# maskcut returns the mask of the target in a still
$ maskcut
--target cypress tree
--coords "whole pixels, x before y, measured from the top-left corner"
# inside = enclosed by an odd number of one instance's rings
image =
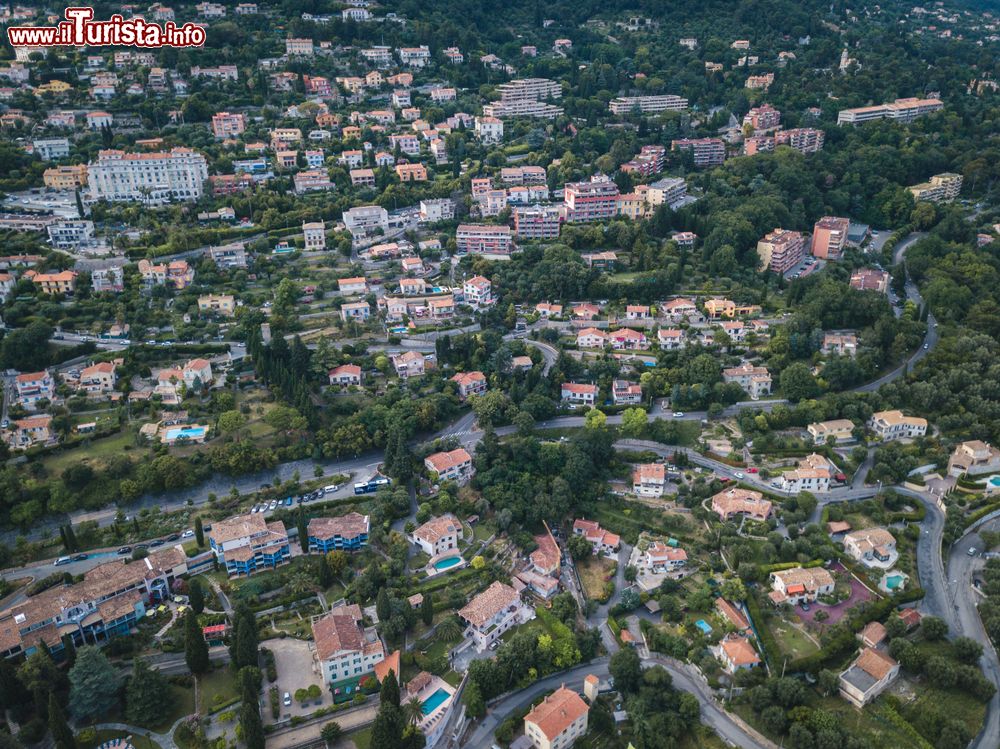
[[[194,528],[197,545],[204,548],[205,544],[203,522],[200,516],[195,519],[195,528]]]
[[[303,505],[299,505],[297,519],[297,525],[300,544],[303,554],[309,553],[309,543],[307,525],[304,507]]]
[[[185,617],[185,660],[189,669],[193,674],[198,675],[205,673],[209,670],[210,666],[208,647],[198,623],[197,616],[193,610],[189,610]]]
[[[204,591],[200,582],[196,579],[192,579],[189,583],[189,603],[192,609],[196,614],[200,614],[204,611],[205,603]]]
[[[318,580],[321,587],[325,589],[330,587],[334,581],[334,577],[333,572],[325,555],[321,555],[319,559]]]
[[[259,699],[259,692],[260,674],[259,669],[251,667],[243,667],[239,673],[239,680],[242,699],[239,722],[247,749],[265,749],[265,735],[260,714]]]
[[[66,538],[72,551],[79,551],[79,544],[74,532],[72,524],[68,524],[66,527]]]
[[[380,622],[384,623],[392,616],[392,608],[387,589],[383,587],[379,591],[376,600],[376,612]]]
[[[424,596],[421,606],[421,617],[424,624],[429,626],[433,623],[434,609],[432,594],[428,592]]]
[[[76,650],[74,641],[72,635],[68,633],[61,638],[64,649],[64,655],[68,668],[72,668],[76,659]]]
[[[76,743],[73,731],[69,725],[54,693],[50,693],[48,702],[49,726],[54,744],[56,749],[76,749]]]

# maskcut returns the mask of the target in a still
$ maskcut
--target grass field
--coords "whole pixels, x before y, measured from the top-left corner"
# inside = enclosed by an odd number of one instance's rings
[[[787,622],[777,618],[770,618],[767,624],[770,628],[783,654],[792,659],[797,659],[811,654],[818,651],[819,647],[798,628]]]
[[[609,576],[612,566],[612,562],[603,558],[592,557],[577,565],[577,569],[584,592],[589,600],[599,600],[604,597],[605,577]]]
[[[44,466],[51,473],[57,475],[70,466],[86,461],[92,468],[103,464],[106,459],[122,453],[131,454],[125,448],[134,446],[133,436],[125,431],[102,439],[96,439],[88,444],[53,454],[43,459]],[[134,459],[138,459],[144,452],[137,449],[132,451]]]
[[[217,709],[222,705],[238,697],[237,685],[236,680],[227,666],[216,669],[209,673],[199,677],[199,712],[203,715]]]
[[[366,727],[366,728],[350,733],[346,738],[352,742],[357,749],[370,749],[372,734],[372,727]]]

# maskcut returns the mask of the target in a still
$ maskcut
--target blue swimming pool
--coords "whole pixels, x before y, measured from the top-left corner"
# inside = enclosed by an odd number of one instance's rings
[[[989,484],[994,487],[1000,487],[1000,475],[995,475],[989,478]]]
[[[695,624],[704,634],[709,635],[713,630],[712,628],[705,620],[701,619],[697,621],[696,620]]]
[[[206,427],[194,427],[192,428],[172,428],[167,430],[165,434],[167,440],[172,441],[183,438],[190,439],[202,438],[206,432]]]
[[[452,557],[447,557],[434,562],[433,567],[438,571],[449,569],[455,566],[461,562],[461,556],[450,556]]]
[[[442,688],[438,688],[432,695],[422,702],[422,711],[425,716],[429,716],[435,712],[451,695]]]
[[[889,590],[894,590],[899,587],[905,578],[900,575],[891,575],[886,578],[886,588]]]

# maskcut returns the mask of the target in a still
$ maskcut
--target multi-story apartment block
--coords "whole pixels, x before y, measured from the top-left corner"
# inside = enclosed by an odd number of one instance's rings
[[[502,119],[516,117],[532,117],[542,119],[554,119],[564,113],[563,108],[545,102],[528,99],[516,99],[509,101],[498,101],[483,106],[483,115],[487,117],[493,117]]]
[[[757,253],[760,261],[759,270],[764,271],[769,270],[779,274],[783,274],[792,269],[801,262],[805,254],[805,237],[799,232],[777,228],[766,235],[757,243]]]
[[[475,117],[475,132],[480,141],[486,144],[494,144],[503,141],[504,129],[502,120],[494,116],[485,116]]]
[[[70,152],[70,146],[67,138],[48,138],[34,140],[32,144],[34,151],[43,160],[48,161],[68,157]]]
[[[901,410],[890,410],[873,413],[867,424],[868,429],[880,440],[886,442],[901,439],[907,439],[921,437],[927,433],[928,420],[918,417],[906,417]]]
[[[374,170],[367,168],[358,168],[349,170],[349,174],[352,186],[363,187],[377,187],[377,180]]]
[[[459,484],[464,484],[471,478],[474,472],[471,455],[462,447],[452,451],[435,453],[425,458],[424,465],[427,470],[436,474],[439,481],[454,481]]]
[[[456,234],[457,254],[477,254],[503,256],[509,256],[513,249],[513,242],[510,228],[506,226],[500,226],[480,224],[462,224],[458,226]]]
[[[506,185],[546,185],[547,175],[545,169],[540,166],[525,166],[523,167],[505,167],[501,169],[501,181]]]
[[[113,391],[117,382],[116,367],[115,362],[99,362],[81,369],[78,384],[78,389],[91,396],[105,394]]]
[[[455,203],[452,199],[446,198],[440,199],[431,199],[421,200],[419,206],[419,221],[422,223],[435,223],[439,221],[453,220],[455,211]]]
[[[666,481],[666,472],[664,464],[660,463],[638,464],[632,473],[633,492],[639,496],[658,497],[662,496]]]
[[[190,68],[190,74],[192,78],[206,78],[214,80],[227,81],[238,81],[238,70],[236,65],[223,65],[217,67],[205,68],[194,66]]]
[[[761,396],[771,394],[772,379],[766,367],[756,367],[746,361],[742,366],[723,370],[723,378],[726,383],[737,383],[750,395],[753,400],[758,400]]]
[[[883,119],[888,119],[903,123],[908,123],[924,115],[943,109],[943,102],[935,98],[928,99],[908,98],[902,98],[890,103],[872,106],[841,110],[838,114],[838,125],[850,124],[855,125],[874,120]]]
[[[229,294],[206,294],[198,297],[198,309],[203,314],[208,313],[231,317],[235,314],[236,305],[234,296]]]
[[[281,521],[267,522],[261,513],[238,516],[215,522],[209,534],[210,547],[221,565],[230,577],[250,575],[267,568],[274,568],[290,560],[290,545],[284,525]]]
[[[922,201],[938,203],[948,203],[953,201],[960,193],[963,181],[963,175],[954,173],[941,173],[931,177],[929,181],[912,186],[908,188],[916,201]]]
[[[850,225],[849,219],[839,217],[825,216],[815,223],[811,243],[811,254],[818,258],[830,260],[837,260],[841,258],[846,243]]]
[[[796,128],[787,130],[779,130],[774,133],[774,141],[776,145],[786,145],[803,154],[818,152],[822,149],[825,141],[825,134],[823,130],[812,128]]]
[[[485,650],[506,631],[520,624],[528,617],[532,615],[521,603],[519,593],[510,586],[495,580],[485,591],[478,594],[464,607],[458,612],[459,616],[468,623],[470,632],[479,652]]]
[[[303,222],[302,226],[304,238],[304,246],[306,251],[320,251],[326,249],[326,235],[325,222],[320,221],[316,222]]]
[[[558,238],[565,213],[565,209],[558,206],[549,206],[535,205],[528,207],[519,207],[514,210],[514,222],[515,232],[518,238],[531,239],[551,239]]]
[[[564,188],[564,203],[566,211],[566,220],[585,222],[606,220],[614,217],[617,212],[617,201],[620,193],[616,184],[608,178],[600,176],[594,176],[589,181],[574,183],[567,183]]]
[[[315,645],[315,656],[323,681],[330,686],[349,679],[353,681],[374,671],[375,666],[386,659],[385,648],[374,627],[364,629],[360,609],[355,605],[336,606],[328,613],[312,621],[312,632]]]
[[[775,139],[773,135],[760,135],[754,134],[744,139],[743,146],[743,155],[752,156],[761,153],[773,152],[775,147]]]
[[[535,100],[558,99],[562,97],[562,88],[560,82],[542,78],[529,78],[525,79],[517,79],[498,85],[497,90],[501,97],[501,101],[511,101],[523,99]]]
[[[427,181],[428,177],[427,171],[425,165],[418,163],[412,164],[397,164],[394,168],[395,173],[402,183],[408,182]]]
[[[479,204],[479,208],[480,212],[483,217],[491,217],[496,216],[503,212],[507,207],[507,194],[505,189],[491,189],[485,191]]]
[[[202,197],[204,182],[208,179],[207,164],[204,156],[190,149],[178,147],[168,152],[138,153],[128,153],[118,150],[103,150],[99,152],[98,160],[88,165],[87,172],[91,200],[136,201],[151,204],[163,203],[172,200],[198,200]]]
[[[422,68],[431,62],[431,55],[429,47],[425,45],[417,47],[398,48],[397,52],[401,63],[405,66],[413,68]]]
[[[246,116],[241,113],[232,114],[228,112],[219,112],[212,117],[212,127],[214,136],[220,139],[234,137],[240,135],[245,132],[246,126]]]
[[[124,271],[122,265],[112,265],[102,268],[96,268],[91,271],[91,282],[94,293],[119,293],[124,290]]]
[[[95,234],[93,221],[89,220],[77,220],[65,219],[48,225],[46,229],[50,242],[53,247],[60,249],[76,249],[93,243]]]
[[[36,285],[41,293],[52,295],[70,295],[74,293],[78,275],[76,271],[69,270],[53,273],[38,273],[32,269],[23,273],[23,278],[30,280]]]
[[[774,81],[774,73],[768,73],[761,75],[749,75],[744,86],[748,89],[755,90],[762,90],[767,91]]]
[[[781,112],[768,104],[764,104],[759,106],[751,108],[743,120],[744,127],[748,126],[752,127],[754,131],[765,131],[772,130],[780,126],[781,118]]]
[[[721,165],[724,161],[726,152],[724,140],[716,138],[708,138],[692,139],[687,138],[673,140],[671,144],[671,150],[681,152],[692,152],[694,164],[698,168]]]
[[[668,177],[655,181],[647,186],[645,198],[647,203],[653,207],[664,205],[672,206],[684,200],[687,195],[687,185],[684,178]]]
[[[318,168],[317,170],[306,170],[299,172],[293,176],[294,187],[296,194],[302,194],[315,191],[325,191],[334,189],[335,185],[331,181],[327,172]]]
[[[561,749],[571,746],[587,733],[589,706],[576,692],[562,686],[533,708],[524,718],[524,733],[534,749]]]
[[[289,56],[314,56],[314,45],[312,39],[306,38],[288,38],[285,43],[286,45],[286,54]]]
[[[392,65],[393,59],[392,50],[389,46],[378,45],[367,49],[361,50],[359,54],[362,58],[378,67],[387,67]]]
[[[614,98],[609,104],[609,110],[616,115],[624,115],[632,112],[651,113],[666,111],[680,111],[688,108],[688,100],[675,95],[654,95],[650,96],[631,96]]]
[[[360,514],[356,512],[350,512],[344,515],[333,517],[318,517],[310,519],[307,528],[309,552],[326,553],[337,550],[350,551],[357,551],[367,546],[369,534],[369,516]]]
[[[493,304],[495,300],[493,296],[491,282],[483,276],[476,276],[465,281],[463,285],[463,292],[466,302],[471,306],[477,309],[487,307]]]

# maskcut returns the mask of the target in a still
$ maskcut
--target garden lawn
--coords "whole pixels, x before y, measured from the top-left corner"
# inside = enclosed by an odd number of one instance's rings
[[[346,739],[352,742],[357,749],[370,749],[372,737],[372,727],[368,727],[357,731],[356,731],[347,735]]]
[[[148,452],[143,449],[125,450],[126,447],[134,447],[134,438],[126,431],[103,438],[94,440],[87,445],[83,445],[59,452],[43,459],[43,464],[50,474],[59,475],[68,467],[85,461],[93,467],[100,465],[108,458],[122,453],[138,461]]]
[[[819,651],[818,646],[809,639],[801,630],[784,620],[777,618],[772,618],[768,622],[775,640],[784,655],[788,656],[790,660],[801,658]]]
[[[239,697],[236,680],[228,667],[222,666],[209,673],[199,677],[199,711],[203,716],[220,709],[227,703]]]
[[[612,562],[601,557],[592,557],[582,562],[577,564],[577,569],[584,592],[589,600],[600,600],[604,598],[605,578],[611,574]]]

